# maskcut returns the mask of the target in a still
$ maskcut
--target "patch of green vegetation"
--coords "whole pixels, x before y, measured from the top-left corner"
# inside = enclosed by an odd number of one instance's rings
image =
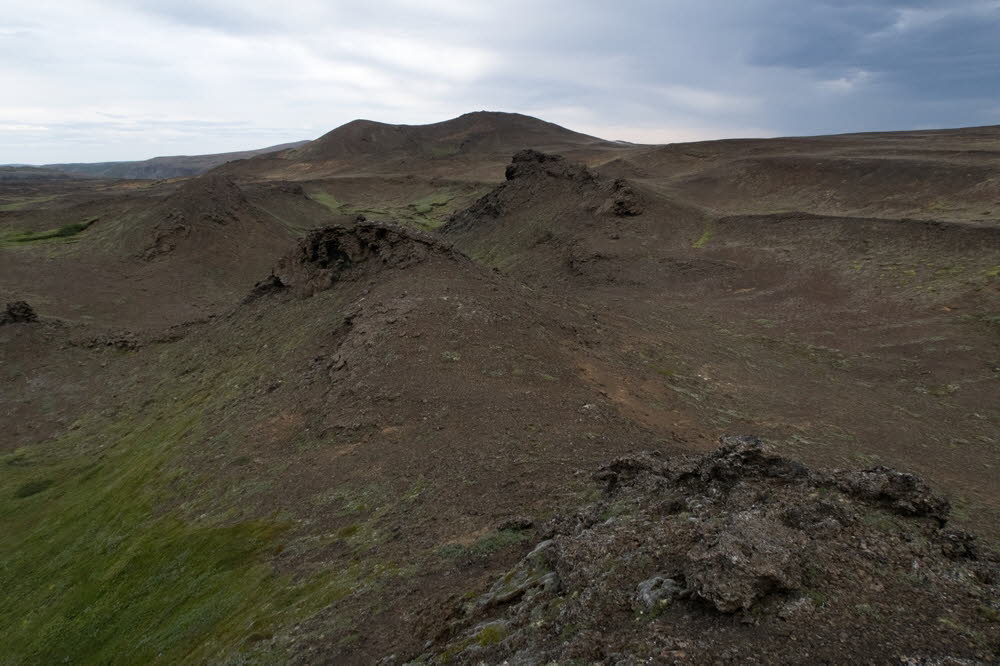
[[[407,502],[412,502],[421,496],[424,492],[430,488],[431,484],[427,479],[421,477],[403,494],[402,499]]]
[[[25,498],[42,492],[56,483],[51,479],[44,479],[31,481],[24,484],[17,489],[14,494],[14,498]]]
[[[825,593],[814,589],[804,590],[804,596],[817,608],[821,608],[827,605],[828,601],[828,597]]]
[[[628,515],[630,515],[634,512],[635,508],[631,503],[623,500],[617,500],[604,507],[601,513],[601,520],[607,520],[611,518]]]
[[[34,197],[30,197],[3,204],[0,204],[0,211],[14,211],[26,208],[38,203],[43,203],[55,199],[58,195],[45,195],[47,196]]]
[[[469,636],[455,642],[437,657],[436,662],[440,664],[449,664],[460,654],[475,645],[486,647],[498,644],[509,634],[506,628],[501,622],[495,622],[482,627],[475,635]]]
[[[363,215],[387,220],[388,221],[395,221],[396,217],[387,210],[379,208],[370,208],[351,205],[345,202],[340,202],[334,195],[324,192],[312,192],[308,194],[311,199],[325,206],[334,213],[341,215]]]
[[[337,537],[344,540],[349,539],[354,536],[360,531],[361,527],[356,524],[350,524],[340,529],[337,533]]]
[[[343,212],[344,204],[336,199],[334,196],[323,192],[313,192],[308,194],[309,198],[325,206],[334,212],[339,213]]]
[[[953,520],[964,523],[969,523],[976,512],[975,508],[970,500],[965,497],[956,495],[949,498],[951,506],[950,516]]]
[[[177,510],[162,510],[179,473],[166,463],[187,435],[197,429],[205,394],[175,403],[174,409],[139,422],[124,418],[117,423],[84,427],[54,443],[5,457],[5,474],[0,476],[0,582],[5,602],[0,608],[0,653],[13,663],[145,663],[159,660],[178,663],[219,662],[257,648],[249,643],[251,636],[269,636],[352,591],[352,579],[342,572],[296,581],[275,572],[269,564],[289,526],[275,520],[247,520],[234,523],[205,517],[192,521]]]
[[[499,644],[507,635],[507,631],[503,624],[497,623],[492,623],[482,628],[476,635],[476,641],[479,645],[484,647]]]
[[[701,236],[692,244],[692,248],[699,249],[705,247],[711,240],[714,234],[714,227],[710,224],[705,229]]]
[[[470,545],[456,544],[448,544],[439,548],[437,552],[440,556],[450,559],[483,559],[509,546],[520,543],[528,539],[530,534],[524,531],[507,529],[495,531],[482,537]]]
[[[986,605],[980,605],[977,609],[979,615],[989,622],[996,624],[1000,624],[1000,610]]]
[[[983,273],[987,278],[991,278],[991,279],[1000,277],[1000,265],[988,269]]]
[[[409,203],[396,203],[382,202],[381,207],[377,208],[355,205],[340,201],[334,195],[324,192],[310,192],[309,197],[336,213],[343,215],[361,215],[427,230],[436,229],[445,223],[454,207],[452,204],[456,197],[455,193],[447,188],[433,191]]]
[[[439,158],[453,156],[461,152],[461,146],[458,144],[434,143],[427,147],[428,152],[432,158]]]
[[[955,632],[963,635],[967,637],[977,644],[982,645],[986,642],[985,638],[981,633],[963,625],[957,621],[947,617],[940,617],[939,621],[941,625]]]
[[[384,489],[377,486],[372,485],[357,489],[343,489],[335,491],[329,498],[338,501],[343,505],[339,515],[345,516],[357,514],[377,512],[384,507],[386,503]]]
[[[898,523],[894,518],[883,512],[879,511],[873,511],[866,514],[862,517],[862,522],[869,526],[884,532],[893,532],[899,529]]]
[[[477,263],[481,264],[490,268],[495,268],[499,269],[504,267],[510,263],[511,259],[503,249],[498,246],[493,246],[477,249],[469,253],[470,258]]]
[[[68,224],[55,229],[37,232],[28,232],[11,230],[6,232],[0,232],[0,245],[27,243],[46,240],[51,240],[68,239],[80,233],[85,230],[97,220],[91,220],[86,222]]]
[[[973,321],[984,324],[989,327],[1000,330],[1000,313],[978,313],[970,315],[965,315],[964,319]]]
[[[936,385],[928,387],[917,387],[915,391],[938,397],[945,397],[950,396],[957,392],[960,387],[955,384],[946,384],[942,385]]]
[[[436,229],[445,223],[450,212],[449,205],[455,197],[449,190],[439,190],[425,196],[409,204],[408,208],[412,213],[408,221],[426,229]]]

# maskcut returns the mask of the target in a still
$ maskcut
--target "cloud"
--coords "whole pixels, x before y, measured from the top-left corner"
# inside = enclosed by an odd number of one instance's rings
[[[77,0],[73,3],[0,1],[0,162],[43,162],[146,158],[156,154],[221,152],[316,136],[356,117],[403,123],[435,122],[474,109],[516,110],[593,133],[636,142],[996,123],[1000,97],[1000,0],[745,0],[739,3],[706,3],[700,0],[549,1],[509,0],[503,3],[397,0],[366,4],[307,0],[281,5],[263,0]]]
[[[852,72],[847,73],[835,79],[823,80],[817,82],[818,86],[823,89],[837,93],[850,93],[855,92],[860,88],[872,82],[874,76],[872,72],[863,69],[859,69]]]

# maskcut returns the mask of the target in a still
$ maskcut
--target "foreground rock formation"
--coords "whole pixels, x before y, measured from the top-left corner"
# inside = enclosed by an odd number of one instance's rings
[[[457,607],[449,627],[415,663],[549,664],[554,663],[772,663],[779,662],[978,663],[997,659],[1000,569],[996,555],[981,551],[972,535],[947,529],[949,504],[917,477],[882,467],[861,471],[815,470],[776,455],[754,437],[723,437],[719,449],[707,455],[663,459],[651,453],[619,458],[594,475],[604,487],[600,499],[574,514],[556,517],[542,528],[542,541],[486,592]]]

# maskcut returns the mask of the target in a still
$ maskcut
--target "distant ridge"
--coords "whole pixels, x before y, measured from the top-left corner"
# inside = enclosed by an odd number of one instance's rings
[[[105,162],[97,163],[69,163],[44,165],[44,168],[70,174],[89,177],[116,179],[161,179],[199,175],[215,167],[232,160],[249,158],[258,155],[295,148],[310,143],[307,141],[298,141],[252,150],[215,154],[188,156],[162,156],[140,161]]]

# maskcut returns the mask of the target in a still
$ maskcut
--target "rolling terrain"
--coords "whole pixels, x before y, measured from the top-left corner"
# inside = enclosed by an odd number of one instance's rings
[[[14,663],[88,662],[517,663],[851,662],[988,663],[999,658],[1000,408],[1000,129],[988,128],[642,146],[603,141],[522,115],[479,112],[424,127],[354,121],[304,145],[221,165],[195,178],[154,182],[25,177],[0,181],[0,306],[0,417],[0,580],[9,598],[0,614],[0,649]]]

